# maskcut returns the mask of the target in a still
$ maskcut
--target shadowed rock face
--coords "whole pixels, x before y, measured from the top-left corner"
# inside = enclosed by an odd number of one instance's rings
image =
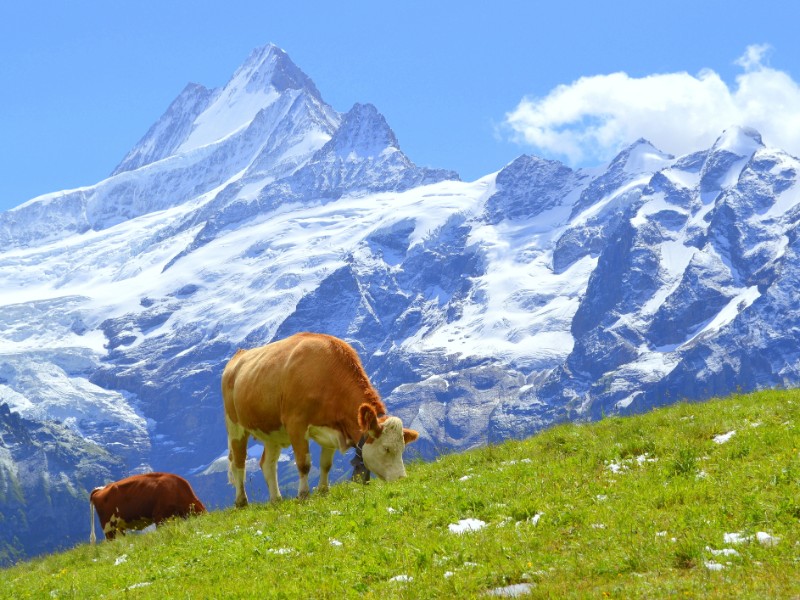
[[[527,156],[521,156],[500,171],[496,179],[497,192],[490,197],[486,204],[487,221],[493,224],[506,220],[530,219],[561,204],[565,197],[589,178],[576,172],[559,162]]]
[[[0,540],[0,564],[8,565],[19,559],[70,547],[88,540],[88,523],[87,519],[88,495],[85,491],[94,486],[95,481],[109,480],[119,476],[123,469],[122,461],[106,449],[81,438],[69,428],[54,422],[41,422],[21,417],[5,404],[0,404],[0,438],[3,442],[0,451],[0,498],[3,510],[3,525]]]

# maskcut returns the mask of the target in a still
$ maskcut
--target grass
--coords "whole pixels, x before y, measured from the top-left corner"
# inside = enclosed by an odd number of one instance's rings
[[[531,438],[442,457],[433,463],[411,462],[407,479],[389,485],[375,480],[368,486],[340,483],[326,495],[222,511],[190,520],[172,522],[152,534],[132,536],[37,559],[0,571],[0,597],[5,598],[389,598],[484,598],[489,591],[523,583],[533,598],[800,598],[800,391],[771,391],[697,404],[680,404],[637,417],[609,418],[599,423],[558,426]],[[759,543],[755,537],[740,544],[726,543],[725,534],[737,533],[748,539],[760,531],[778,539],[772,544]],[[485,522],[483,529],[453,534],[448,527],[467,518]],[[723,444],[714,437],[735,431]],[[735,554],[714,554],[722,549],[735,550]]]

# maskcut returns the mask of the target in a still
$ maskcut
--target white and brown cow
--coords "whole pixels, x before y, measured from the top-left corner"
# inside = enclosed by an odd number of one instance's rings
[[[345,342],[328,334],[300,333],[256,349],[238,351],[228,363],[222,375],[222,388],[229,445],[229,479],[236,489],[235,506],[245,506],[248,501],[244,486],[248,439],[251,435],[265,444],[260,463],[272,502],[281,499],[277,478],[277,466],[281,448],[292,446],[299,475],[299,498],[307,497],[309,493],[308,475],[311,467],[309,440],[313,440],[321,446],[319,491],[327,490],[334,453],[337,449],[343,454],[351,447],[362,445],[363,465],[383,480],[393,481],[406,476],[402,456],[405,445],[417,439],[418,432],[404,428],[400,418],[386,416],[386,407],[369,381],[356,352]]]
[[[154,523],[158,526],[171,517],[184,517],[207,512],[203,504],[196,496],[189,483],[180,476],[168,473],[151,472],[145,474],[135,475],[93,490],[90,495],[91,543],[96,542],[94,511],[96,510],[106,539],[113,540],[118,533],[124,535],[125,530],[137,530],[142,529]]]

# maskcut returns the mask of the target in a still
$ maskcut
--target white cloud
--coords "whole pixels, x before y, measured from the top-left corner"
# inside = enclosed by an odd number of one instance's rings
[[[764,66],[763,61],[770,47],[766,45],[753,45],[735,62],[745,71],[736,77],[735,86],[730,88],[715,71],[705,69],[695,76],[684,72],[650,75],[639,79],[622,72],[581,78],[568,85],[560,85],[541,98],[524,98],[514,110],[506,115],[505,124],[512,130],[514,139],[533,148],[534,152],[565,159],[572,164],[590,164],[610,159],[622,148],[642,136],[664,151],[679,155],[710,147],[723,130],[736,125],[752,127],[760,132],[765,143],[800,156],[800,87],[787,73]]]
[[[742,67],[747,71],[761,68],[764,56],[770,51],[771,47],[766,44],[757,44],[748,46],[744,54],[735,61],[736,64]]]

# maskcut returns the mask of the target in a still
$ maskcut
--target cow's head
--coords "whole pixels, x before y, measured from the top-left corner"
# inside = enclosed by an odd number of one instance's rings
[[[359,407],[359,424],[362,430],[366,432],[367,438],[362,450],[363,462],[367,469],[385,481],[394,481],[405,477],[406,473],[402,458],[405,445],[412,442],[418,438],[418,431],[403,428],[401,419],[394,417],[385,417],[379,418],[373,406],[365,403]]]

